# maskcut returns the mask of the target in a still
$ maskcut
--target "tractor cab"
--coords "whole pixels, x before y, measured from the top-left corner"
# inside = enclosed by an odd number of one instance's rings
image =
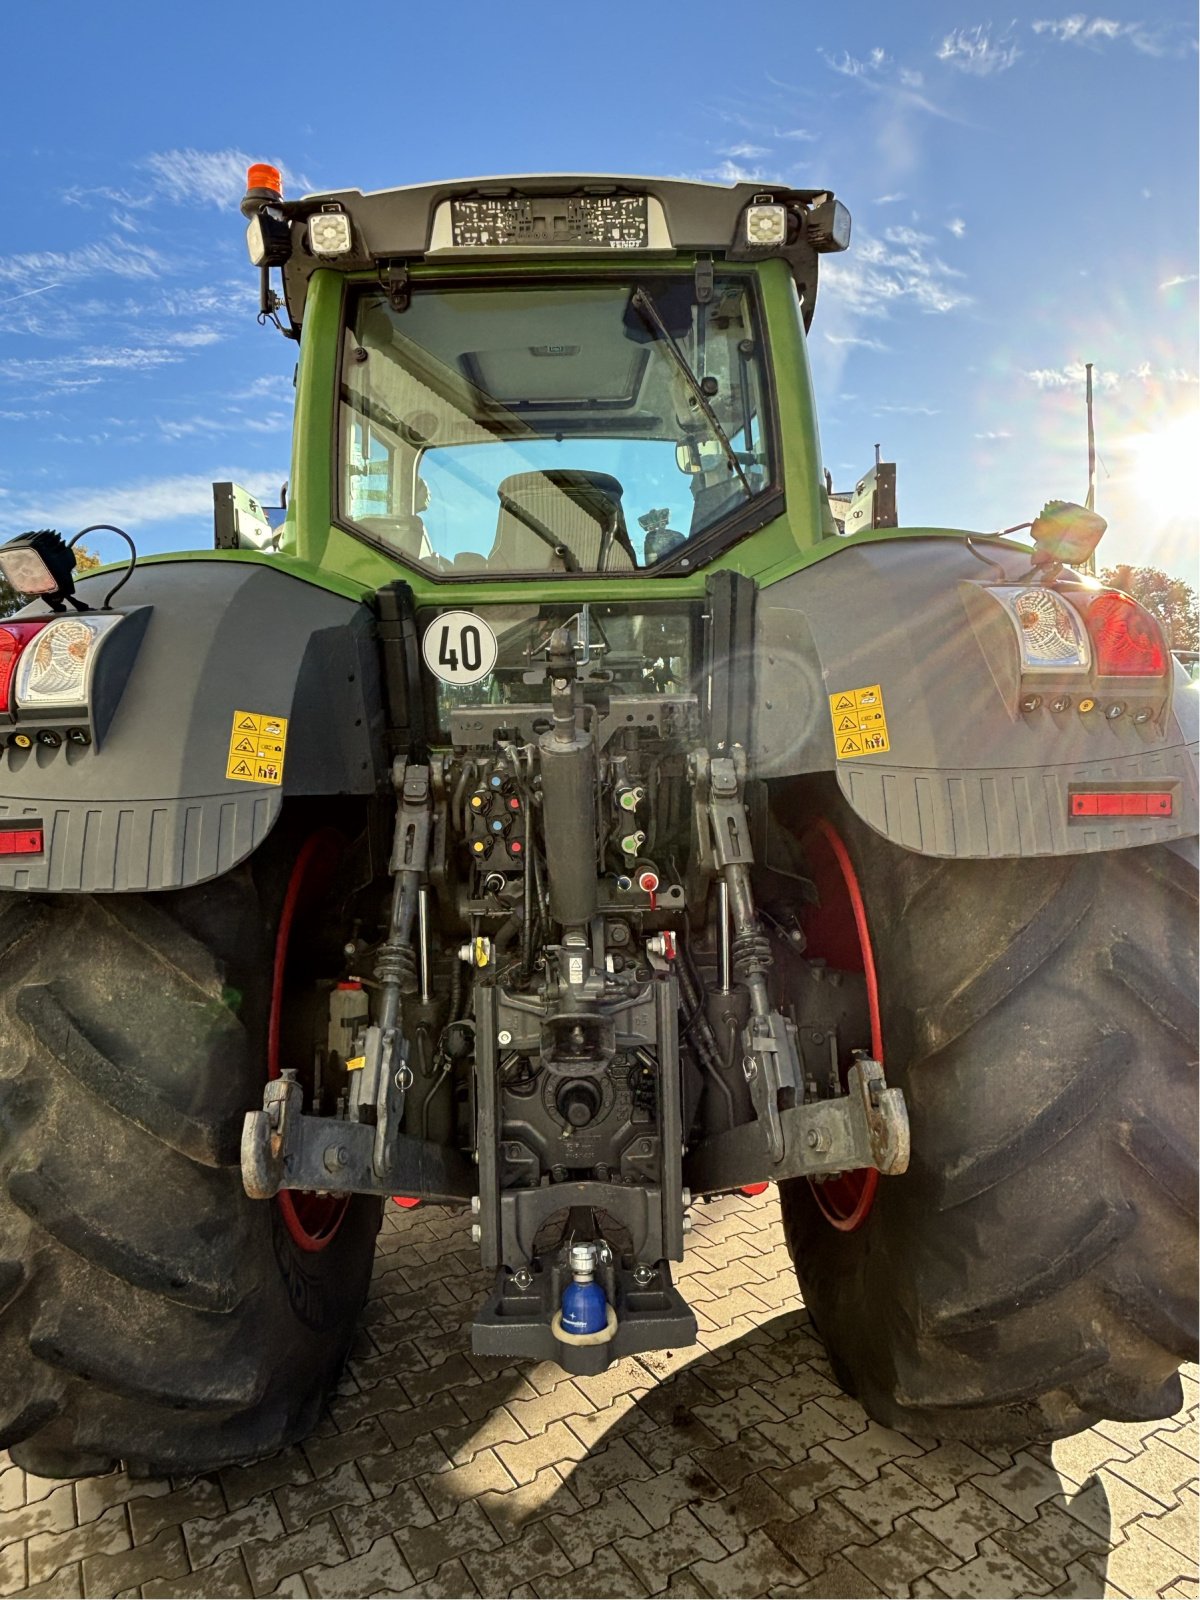
[[[781,432],[772,367],[812,317],[819,253],[847,247],[850,216],[827,191],[711,185],[633,178],[543,177],[471,181],[366,194],[349,190],[284,201],[275,169],[252,168],[245,202],[250,256],[262,273],[262,313],[303,336],[302,384],[329,413],[334,449],[319,503],[299,484],[293,547],[301,554],[332,525],[429,581],[690,575],[783,513],[788,475],[805,479],[796,523],[810,540],[823,532],[818,472],[807,458],[816,430],[794,430],[790,461]],[[282,272],[283,295],[271,288],[271,270]]]

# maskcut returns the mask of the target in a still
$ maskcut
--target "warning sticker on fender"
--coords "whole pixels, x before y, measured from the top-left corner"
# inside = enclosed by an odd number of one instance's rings
[[[288,719],[268,714],[235,710],[227,755],[226,778],[258,784],[280,785],[282,781],[287,735]]]
[[[840,691],[829,696],[830,709],[837,755],[840,760],[889,751],[890,745],[881,686],[876,684],[860,688]]]

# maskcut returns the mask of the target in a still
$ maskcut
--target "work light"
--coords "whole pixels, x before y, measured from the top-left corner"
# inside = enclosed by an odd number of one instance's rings
[[[787,210],[785,206],[776,204],[751,204],[745,211],[745,232],[747,245],[753,247],[770,247],[785,244],[787,236]]]
[[[351,249],[351,230],[349,217],[342,211],[323,211],[310,216],[308,223],[308,245],[311,253],[318,256],[331,257],[348,254]]]
[[[17,593],[43,596],[52,608],[61,609],[61,601],[74,593],[75,555],[56,531],[46,529],[21,535],[0,547],[0,571]]]

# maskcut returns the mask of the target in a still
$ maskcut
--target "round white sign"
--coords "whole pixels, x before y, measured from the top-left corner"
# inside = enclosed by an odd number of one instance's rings
[[[449,611],[438,616],[425,632],[423,639],[423,657],[430,671],[442,682],[455,685],[470,685],[484,678],[493,670],[498,654],[497,639],[489,624],[475,614],[465,611]]]

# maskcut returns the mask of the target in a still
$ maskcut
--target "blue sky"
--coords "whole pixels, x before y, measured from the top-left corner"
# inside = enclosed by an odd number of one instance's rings
[[[1028,520],[1048,496],[1082,499],[1087,485],[1082,363],[1095,362],[1100,508],[1111,524],[1099,558],[1150,561],[1197,582],[1197,194],[1195,10],[1189,2],[1074,12],[1052,0],[1015,14],[938,4],[661,4],[499,6],[464,0],[454,7],[193,5],[29,0],[5,14],[8,77],[2,119],[3,236],[0,240],[0,534],[115,520],[149,550],[211,543],[211,480],[235,477],[269,498],[288,472],[293,345],[254,324],[256,285],[237,208],[248,158],[282,165],[290,188],[378,188],[455,176],[542,171],[641,172],[724,181],[757,176],[834,189],[855,217],[851,251],[827,262],[810,343],[827,465],[844,488],[872,462],[875,442],[897,463],[901,520],[992,529]]]

